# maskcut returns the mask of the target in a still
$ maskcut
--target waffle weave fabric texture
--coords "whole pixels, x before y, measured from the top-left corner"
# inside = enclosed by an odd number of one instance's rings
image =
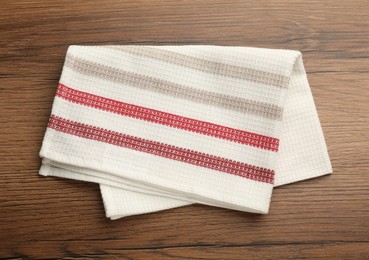
[[[332,172],[331,166],[324,138],[304,68],[301,53],[297,51],[239,47],[204,46],[128,46],[69,46],[40,155],[42,159],[41,175],[67,178],[99,183],[107,217],[114,219],[137,214],[142,214],[197,203],[256,213],[268,213],[273,187],[324,175]]]

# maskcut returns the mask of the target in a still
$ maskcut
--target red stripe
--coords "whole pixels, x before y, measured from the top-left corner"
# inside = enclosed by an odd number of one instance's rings
[[[232,128],[211,123],[160,111],[110,99],[73,89],[62,84],[59,84],[56,95],[59,97],[72,102],[110,112],[134,118],[185,130],[235,142],[263,149],[278,152],[279,139],[245,131]]]
[[[272,184],[274,183],[274,171],[260,167],[255,166],[204,153],[149,140],[144,139],[93,126],[71,121],[54,115],[51,115],[48,127],[64,133],[70,134],[88,139],[95,140],[126,148],[148,153],[159,156],[214,170],[232,174],[257,181]]]

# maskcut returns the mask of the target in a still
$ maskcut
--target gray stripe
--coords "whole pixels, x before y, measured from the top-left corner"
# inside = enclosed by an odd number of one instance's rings
[[[175,97],[209,105],[221,107],[227,109],[241,112],[245,112],[272,119],[280,120],[282,119],[283,109],[276,105],[246,99],[202,90],[167,81],[161,79],[139,74],[126,71],[72,56],[73,55],[68,54],[65,62],[65,66],[79,73],[90,76],[96,77],[142,89]]]
[[[216,62],[201,59],[169,51],[146,46],[130,46],[102,46],[102,48],[108,48],[123,51],[135,55],[143,57],[150,58],[185,67],[207,73],[228,77],[250,81],[267,85],[271,85],[283,88],[287,88],[289,84],[289,77],[281,75],[248,68],[237,66]]]

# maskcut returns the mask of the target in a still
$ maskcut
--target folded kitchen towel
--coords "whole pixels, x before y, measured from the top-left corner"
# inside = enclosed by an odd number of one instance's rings
[[[195,203],[200,203],[256,213],[268,213],[273,185],[280,185],[323,175],[332,171],[324,139],[302,62],[301,53],[295,51],[237,47],[203,46],[70,46],[68,51],[49,122],[40,154],[43,159],[40,174],[90,181],[100,184],[107,216],[113,219],[134,214],[140,214]]]

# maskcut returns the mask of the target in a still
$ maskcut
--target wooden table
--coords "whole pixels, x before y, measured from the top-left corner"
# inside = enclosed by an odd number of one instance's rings
[[[369,21],[369,1],[259,1],[231,0],[203,1],[198,0],[170,1],[166,0],[154,1],[81,1],[63,0],[59,1],[3,0],[0,6],[0,226],[0,256],[6,258],[59,258],[78,259],[93,258],[122,259],[285,259],[369,259]],[[333,175],[280,187],[274,191],[270,214],[264,216],[199,205],[112,221],[105,218],[98,185],[56,178],[44,178],[37,175],[40,164],[39,152],[67,47],[72,44],[203,44],[234,45],[294,49],[302,51],[309,79],[328,146],[334,170]]]

